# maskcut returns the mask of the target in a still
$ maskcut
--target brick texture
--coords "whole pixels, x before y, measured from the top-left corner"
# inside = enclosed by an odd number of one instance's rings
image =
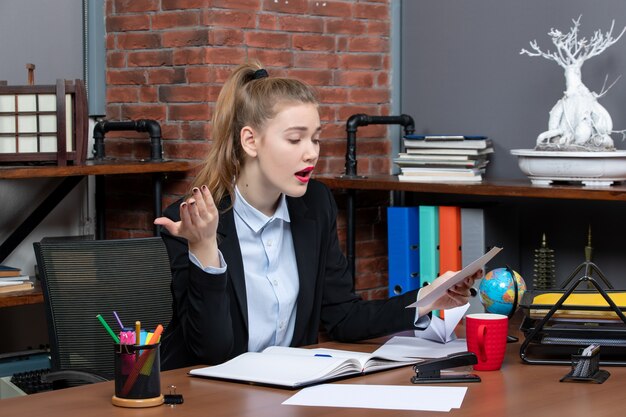
[[[390,113],[390,0],[339,0],[330,2],[309,0],[106,0],[107,94],[107,118],[112,120],[155,119],[161,123],[165,158],[201,162],[211,145],[210,120],[214,103],[223,82],[234,66],[249,59],[260,59],[271,74],[296,77],[316,86],[322,103],[320,111],[324,126],[321,156],[317,169],[320,174],[339,174],[344,170],[346,145],[345,122],[354,113],[385,115]],[[381,213],[388,202],[388,193],[359,192],[357,207],[357,275],[355,287],[366,299],[386,297],[387,264],[386,229]],[[106,178],[111,199],[107,202],[107,237],[133,237],[150,235],[152,230],[151,187],[149,177]],[[387,126],[368,126],[358,131],[358,174],[389,173],[390,146]],[[107,137],[107,156],[141,158],[149,156],[148,140],[140,134],[115,132]],[[163,206],[175,202],[190,184],[190,175],[168,174],[164,187]],[[345,198],[340,190],[336,194],[340,211],[339,226],[340,241],[345,244]]]

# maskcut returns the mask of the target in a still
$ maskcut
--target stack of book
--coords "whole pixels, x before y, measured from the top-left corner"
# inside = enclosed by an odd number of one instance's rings
[[[0,293],[28,290],[33,288],[33,284],[28,275],[23,275],[20,269],[0,264]]]
[[[487,165],[489,154],[493,153],[492,141],[484,136],[441,136],[419,135],[407,135],[404,139],[405,152],[400,154],[393,160],[400,168],[401,172],[398,176],[400,181],[430,182],[481,182]]]

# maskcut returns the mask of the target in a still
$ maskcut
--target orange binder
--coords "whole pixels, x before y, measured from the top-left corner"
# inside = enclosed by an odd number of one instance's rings
[[[439,206],[439,250],[440,261],[439,276],[447,271],[457,271],[462,269],[461,246],[461,220],[460,207],[452,206]]]

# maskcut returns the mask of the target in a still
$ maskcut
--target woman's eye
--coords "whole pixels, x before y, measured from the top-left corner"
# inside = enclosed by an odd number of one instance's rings
[[[300,142],[300,138],[288,138],[288,141],[293,144],[296,144]]]

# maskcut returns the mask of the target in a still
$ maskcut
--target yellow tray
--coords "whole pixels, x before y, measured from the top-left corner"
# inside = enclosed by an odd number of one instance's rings
[[[611,320],[611,321],[620,320],[619,316],[614,312],[601,294],[597,293],[571,293],[562,305],[565,307],[570,306],[579,308],[565,309],[559,309],[554,313],[553,318],[574,319]],[[537,308],[538,306],[553,305],[557,303],[563,295],[563,293],[543,293],[534,296],[530,308],[530,318],[541,318],[548,313],[549,309]],[[612,301],[623,311],[626,307],[626,292],[612,292],[607,294]],[[585,307],[604,307],[608,310],[586,310]]]

